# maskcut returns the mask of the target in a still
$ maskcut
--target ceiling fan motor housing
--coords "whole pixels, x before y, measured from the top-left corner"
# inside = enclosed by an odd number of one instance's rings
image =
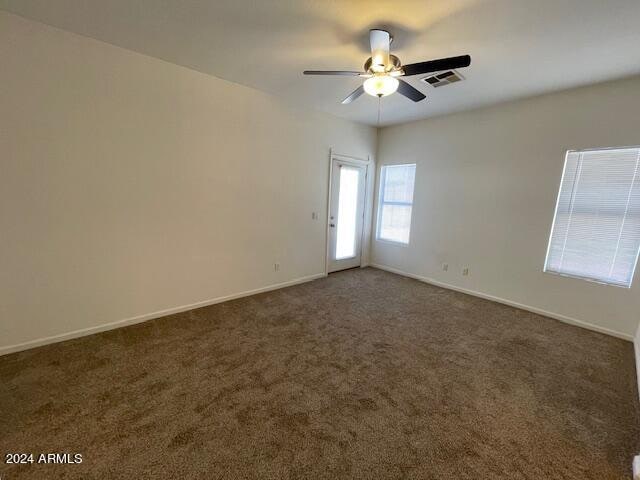
[[[377,72],[372,69],[372,57],[369,57],[366,61],[364,65],[364,71],[370,74],[374,74],[387,73],[394,71],[399,71],[401,67],[401,63],[400,59],[396,56],[392,54],[389,55],[390,64],[385,66],[384,72]]]

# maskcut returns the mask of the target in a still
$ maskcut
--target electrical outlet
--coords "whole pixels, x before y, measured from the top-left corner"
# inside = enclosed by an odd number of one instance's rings
[[[444,271],[448,271],[449,265],[447,263],[443,263],[442,266],[442,270]]]
[[[280,269],[280,265],[279,263],[275,263],[274,266],[274,271],[278,272]]]
[[[318,213],[316,212],[312,212],[312,220],[318,220]]]
[[[464,268],[462,271],[462,275],[464,276],[468,276],[469,274],[469,270],[468,268]]]

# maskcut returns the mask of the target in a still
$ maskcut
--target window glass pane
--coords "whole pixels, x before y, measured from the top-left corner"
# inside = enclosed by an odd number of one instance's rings
[[[640,181],[637,176],[640,159],[640,148],[625,148],[574,152],[567,154],[547,256],[545,270],[554,272],[629,287],[631,283],[640,246]]]
[[[380,200],[378,215],[378,224],[377,235],[379,239],[409,244],[411,218],[416,164],[409,165],[397,165],[383,166],[381,171]]]
[[[354,257],[356,248],[357,204],[360,169],[343,166],[340,167],[340,184],[339,189],[338,212],[336,247],[336,260]]]
[[[415,174],[415,165],[399,165],[397,166],[385,166],[385,180],[383,196],[385,202],[397,202],[412,203]]]
[[[390,205],[386,204],[382,206],[382,211],[379,237],[386,240],[394,241],[404,243],[409,243],[410,226],[412,206],[408,205]]]

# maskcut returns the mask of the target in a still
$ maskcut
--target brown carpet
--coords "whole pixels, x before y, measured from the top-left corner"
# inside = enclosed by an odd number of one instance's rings
[[[179,314],[137,325],[0,358],[0,453],[23,452],[80,452],[85,460],[80,465],[0,465],[1,479],[143,479],[147,478],[204,479],[537,479],[629,479],[631,459],[639,446],[638,409],[632,344],[509,307],[369,268],[342,272],[314,282]]]

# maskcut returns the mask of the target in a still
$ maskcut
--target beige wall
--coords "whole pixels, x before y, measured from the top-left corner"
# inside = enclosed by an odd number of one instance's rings
[[[634,343],[634,348],[636,368],[636,372],[638,384],[638,390],[640,394],[640,325],[638,325],[635,334],[633,341]]]
[[[374,155],[377,131],[323,114],[295,109],[268,95],[171,64],[0,12],[0,323],[0,353],[35,345],[40,340],[127,319],[324,273],[325,231],[329,150],[362,157]],[[274,272],[274,262],[282,264],[279,272]],[[319,221],[311,220],[314,211],[319,213]]]
[[[372,262],[435,281],[527,306],[576,323],[583,322],[594,328],[631,339],[640,318],[640,272],[636,272],[635,281],[630,290],[542,273],[542,269],[566,150],[593,147],[640,145],[640,77],[623,80],[382,129],[379,133],[378,166],[390,163],[417,163],[414,211],[410,245],[406,247],[373,241]],[[463,267],[471,269],[468,278],[460,274]],[[448,273],[441,270],[444,262],[450,264]]]

